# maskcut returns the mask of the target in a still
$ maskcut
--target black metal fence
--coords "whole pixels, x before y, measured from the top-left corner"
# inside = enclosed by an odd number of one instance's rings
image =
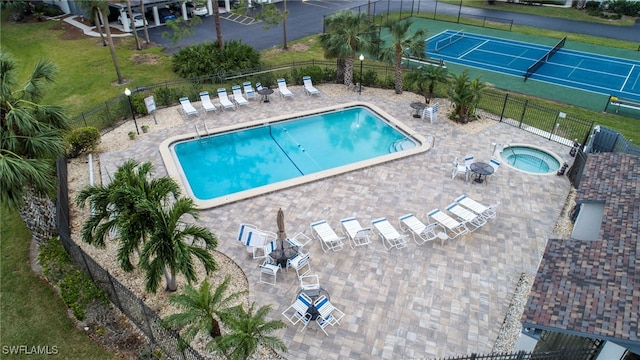
[[[74,264],[87,273],[98,287],[107,293],[112,303],[130,319],[147,337],[154,344],[159,346],[164,351],[162,355],[172,359],[202,360],[204,357],[188,345],[182,352],[178,346],[180,337],[177,333],[162,326],[160,317],[140,299],[97,263],[91,256],[86,253],[71,240],[67,172],[67,162],[65,158],[57,160],[58,189],[57,204],[57,226],[61,242]]]
[[[527,352],[523,351],[508,353],[482,355],[474,354],[462,356],[449,357],[445,358],[440,358],[440,360],[590,360],[595,359],[598,353],[598,350],[590,349],[562,349],[564,350],[540,352]]]

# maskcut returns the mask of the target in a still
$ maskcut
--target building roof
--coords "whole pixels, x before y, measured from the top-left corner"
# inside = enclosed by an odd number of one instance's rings
[[[618,153],[589,154],[577,196],[577,203],[604,202],[604,214],[597,241],[585,241],[570,239],[559,239],[549,240],[531,291],[523,318],[524,327],[533,327],[610,340],[640,352],[640,342],[638,338],[640,311],[640,269],[637,258],[640,253],[639,237],[640,209],[640,157]]]

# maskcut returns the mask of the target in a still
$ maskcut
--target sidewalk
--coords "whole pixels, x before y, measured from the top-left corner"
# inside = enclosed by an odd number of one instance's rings
[[[77,16],[70,16],[63,19],[63,21],[83,31],[84,35],[95,37],[100,37],[99,32],[95,31],[96,26],[88,26],[76,20]],[[124,34],[112,34],[111,37],[124,37],[131,36],[131,34],[126,33]]]

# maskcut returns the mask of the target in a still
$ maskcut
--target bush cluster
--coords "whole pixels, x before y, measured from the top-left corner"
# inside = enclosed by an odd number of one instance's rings
[[[48,241],[40,246],[38,258],[38,263],[42,266],[45,277],[54,285],[60,289],[61,296],[66,305],[71,309],[75,318],[81,321],[85,319],[87,305],[96,301],[104,304],[108,304],[108,298],[106,293],[97,287],[88,275],[79,269],[72,263],[69,255],[63,247],[59,239],[55,238]]]
[[[66,137],[67,150],[67,154],[70,158],[74,158],[87,151],[94,150],[100,142],[101,135],[97,128],[90,126],[72,129]]]
[[[260,54],[251,46],[235,40],[225,42],[223,51],[220,49],[217,41],[212,43],[208,42],[183,48],[178,53],[174,55],[172,61],[173,71],[180,76],[184,78],[195,78],[209,75],[229,72],[253,68],[261,66],[261,61]]]
[[[588,1],[585,5],[585,9],[588,15],[611,19],[620,19],[623,15],[635,17],[640,16],[640,2],[623,0],[615,0],[613,1],[606,1],[602,2],[596,1]]]

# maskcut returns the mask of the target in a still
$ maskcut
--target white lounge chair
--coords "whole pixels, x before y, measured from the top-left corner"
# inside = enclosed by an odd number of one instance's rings
[[[492,205],[486,206],[470,198],[465,195],[463,195],[455,199],[456,202],[469,209],[480,216],[486,220],[496,217],[495,207],[500,203],[497,203]]]
[[[316,88],[314,87],[311,79],[310,76],[304,76],[303,78],[304,90],[306,94],[310,96],[313,95],[319,95],[320,91]]]
[[[400,249],[407,246],[406,239],[407,235],[400,234],[386,218],[379,218],[372,221],[372,225],[374,229],[374,232],[377,232],[382,241],[384,247],[388,250],[394,248]]]
[[[448,230],[453,236],[449,235],[452,240],[461,235],[463,235],[469,232],[469,230],[464,222],[457,221],[450,216],[438,209],[432,209],[427,215]]]
[[[482,226],[486,224],[486,220],[479,215],[458,204],[459,203],[455,202],[450,204],[445,209],[450,212],[454,215],[462,220],[472,227],[470,230],[474,231]]]
[[[469,182],[468,181],[469,170],[465,164],[460,163],[457,157],[456,156],[453,163],[452,180],[459,174],[463,174],[465,179],[465,182]]]
[[[294,94],[287,88],[286,80],[283,78],[281,78],[277,80],[280,96],[285,97],[293,97]]]
[[[349,243],[351,248],[367,245],[371,242],[369,235],[371,232],[371,227],[363,228],[355,217],[348,217],[340,220],[342,226],[343,232],[349,239]]]
[[[191,115],[199,116],[198,115],[198,111],[191,103],[188,97],[183,97],[179,99],[183,112],[187,117]]]
[[[204,92],[200,92],[199,97],[200,95],[201,104],[205,112],[205,116],[209,111],[215,111],[216,113],[217,109],[215,106],[211,101],[209,94],[207,91],[202,91]]]
[[[220,104],[222,109],[233,109],[235,110],[236,108],[233,102],[230,101],[227,94],[226,89],[222,88],[221,88],[217,90],[217,92]]]
[[[322,250],[325,252],[330,249],[334,251],[338,251],[343,249],[343,237],[338,236],[328,223],[324,220],[320,220],[322,221],[317,221],[311,224],[311,228],[313,236],[319,240],[321,245]]]
[[[249,83],[248,81],[243,83],[243,87],[244,95],[247,100],[256,99],[258,99],[258,96],[256,95],[256,91],[254,90],[252,85],[250,81]]]
[[[248,105],[250,105],[249,104],[248,100],[243,97],[242,91],[240,86],[237,85],[232,87],[233,99],[237,105],[237,106]]]
[[[425,242],[432,241],[439,237],[438,233],[440,229],[444,232],[446,230],[436,223],[425,224],[415,216],[412,214],[407,214],[399,217],[399,226],[402,231],[410,231],[414,238],[414,242],[418,245],[424,244]],[[445,239],[441,239],[443,243]]]
[[[259,229],[255,226],[250,224],[241,224],[239,228],[238,234],[236,240],[240,242],[247,247],[247,251],[251,253],[255,253],[256,249],[254,248],[261,248],[265,246],[270,242],[274,242],[277,238],[277,235],[275,233]]]

